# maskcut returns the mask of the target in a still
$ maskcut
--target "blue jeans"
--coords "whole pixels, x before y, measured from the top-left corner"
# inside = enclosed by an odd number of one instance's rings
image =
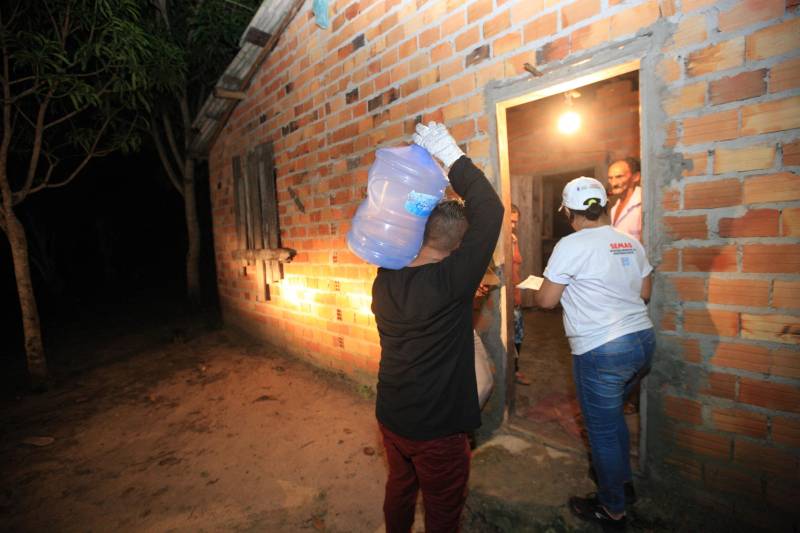
[[[573,372],[579,400],[591,447],[593,465],[598,478],[599,500],[610,513],[622,513],[625,509],[624,482],[632,480],[629,453],[630,446],[628,429],[623,415],[623,403],[630,390],[649,369],[655,346],[655,333],[651,328],[622,336],[581,355],[573,355]]]

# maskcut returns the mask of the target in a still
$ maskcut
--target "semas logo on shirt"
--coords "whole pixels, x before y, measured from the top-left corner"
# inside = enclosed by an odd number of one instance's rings
[[[629,267],[631,264],[631,259],[627,256],[635,254],[635,250],[632,243],[628,242],[612,242],[609,246],[611,255],[619,256],[623,267]]]

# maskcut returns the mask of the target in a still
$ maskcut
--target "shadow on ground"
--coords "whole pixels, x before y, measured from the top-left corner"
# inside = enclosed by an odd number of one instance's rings
[[[57,353],[54,385],[46,393],[0,400],[0,531],[286,531],[372,532],[383,531],[381,511],[385,463],[374,416],[374,397],[341,376],[297,362],[276,348],[255,342],[204,317],[167,318],[155,309],[141,321],[128,314],[120,321],[108,316],[83,329],[74,326],[63,333]],[[568,514],[565,505],[568,496],[592,491],[584,453],[546,441],[513,420],[475,450],[468,501],[464,516],[464,532],[594,531]],[[631,531],[715,531],[711,526],[690,524],[669,505],[643,497],[632,511]],[[413,531],[423,531],[420,515]]]

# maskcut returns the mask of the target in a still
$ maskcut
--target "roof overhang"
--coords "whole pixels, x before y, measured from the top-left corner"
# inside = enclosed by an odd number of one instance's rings
[[[305,2],[305,0],[264,0],[239,40],[240,49],[216,83],[212,92],[207,98],[193,121],[192,126],[196,134],[190,147],[190,152],[198,157],[205,157],[233,111],[240,101],[244,99],[253,77],[277,43],[281,35]]]

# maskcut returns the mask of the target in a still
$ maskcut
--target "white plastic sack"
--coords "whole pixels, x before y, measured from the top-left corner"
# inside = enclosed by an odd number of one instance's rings
[[[473,330],[474,336],[475,358],[475,365],[479,403],[480,407],[483,408],[493,389],[494,380],[491,365],[488,354],[479,335]]]

